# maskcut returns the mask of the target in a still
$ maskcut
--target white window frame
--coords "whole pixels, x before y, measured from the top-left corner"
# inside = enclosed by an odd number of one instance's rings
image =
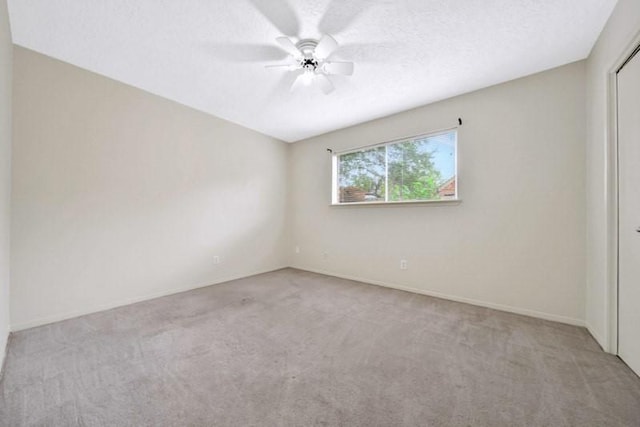
[[[456,204],[461,202],[459,191],[458,148],[458,141],[459,127],[448,128],[412,136],[395,139],[390,141],[362,146],[357,148],[334,152],[332,154],[332,173],[331,206],[347,207],[350,206],[375,206],[406,205]],[[355,202],[341,203],[339,200],[338,177],[338,160],[340,156],[348,154],[406,142],[412,140],[433,137],[449,133],[455,132],[454,147],[455,188],[455,198],[426,200],[381,201],[369,202]],[[388,199],[388,184],[384,187],[386,192],[385,199]],[[388,181],[388,173],[384,178]]]

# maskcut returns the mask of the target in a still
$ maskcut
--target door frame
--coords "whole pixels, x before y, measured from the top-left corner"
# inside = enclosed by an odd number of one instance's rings
[[[605,185],[607,232],[607,272],[608,286],[606,306],[608,311],[607,316],[607,334],[604,344],[608,347],[603,350],[618,355],[618,349],[619,305],[618,301],[619,279],[619,183],[618,118],[618,95],[617,74],[634,55],[640,55],[637,51],[640,46],[640,32],[638,32],[609,70],[608,77],[607,103],[608,102],[606,162],[606,181]]]

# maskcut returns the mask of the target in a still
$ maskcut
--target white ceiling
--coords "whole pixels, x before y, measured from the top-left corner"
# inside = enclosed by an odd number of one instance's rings
[[[9,0],[13,40],[17,44],[289,142],[310,137],[579,60],[587,57],[617,0],[205,0],[187,1],[151,0]],[[336,91],[327,96],[314,86],[291,93],[288,88],[291,78],[282,70],[264,69],[264,65],[280,62],[286,57],[273,40],[282,34],[295,38],[318,38],[326,32],[334,36],[341,45],[331,59],[355,61],[356,67],[353,77],[332,76]]]

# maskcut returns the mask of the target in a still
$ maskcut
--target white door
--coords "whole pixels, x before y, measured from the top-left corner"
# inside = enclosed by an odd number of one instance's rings
[[[619,166],[619,279],[618,290],[619,296],[618,355],[640,376],[640,53],[637,53],[617,74],[618,92],[618,134]]]

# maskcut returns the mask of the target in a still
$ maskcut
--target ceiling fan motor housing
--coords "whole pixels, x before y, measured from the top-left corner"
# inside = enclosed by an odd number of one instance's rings
[[[300,61],[300,67],[308,72],[314,72],[318,69],[319,63],[318,59],[314,57],[314,52],[317,45],[318,45],[318,41],[313,39],[302,39],[295,45],[303,55],[303,57]]]
[[[316,47],[318,45],[318,41],[313,39],[302,39],[296,43],[296,47],[304,54],[305,58],[312,58]]]

